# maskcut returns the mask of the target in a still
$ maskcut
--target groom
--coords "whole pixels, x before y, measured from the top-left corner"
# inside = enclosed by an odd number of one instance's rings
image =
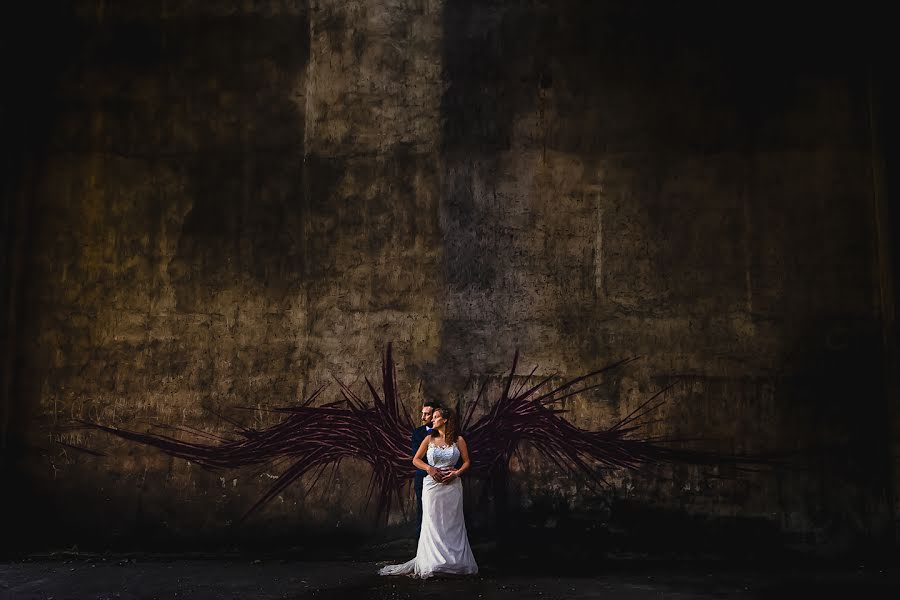
[[[426,436],[430,435],[432,419],[434,410],[438,405],[430,401],[424,403],[422,408],[421,417],[422,425],[412,431],[411,440],[411,446],[412,454],[415,455]],[[417,539],[421,532],[422,516],[422,502],[423,482],[427,472],[417,468],[415,475],[414,482],[414,486],[417,502]]]

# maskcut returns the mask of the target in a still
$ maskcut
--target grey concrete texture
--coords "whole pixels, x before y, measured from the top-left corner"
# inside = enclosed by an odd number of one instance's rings
[[[214,473],[98,432],[58,430],[75,418],[135,429],[160,421],[228,436],[234,427],[213,412],[261,429],[278,419],[266,409],[296,403],[335,376],[362,392],[364,377],[378,378],[381,350],[394,341],[402,399],[412,414],[426,398],[464,405],[486,381],[491,395],[520,347],[524,375],[572,377],[628,355],[644,357],[591,393],[565,401],[569,419],[583,428],[607,427],[665,385],[676,384],[648,431],[652,435],[705,438],[706,447],[727,452],[804,452],[803,469],[752,473],[671,465],[609,475],[610,488],[599,491],[539,460],[526,446],[511,466],[511,507],[556,528],[561,519],[632,531],[652,514],[719,524],[743,519],[798,548],[844,549],[882,539],[892,527],[890,446],[899,431],[882,389],[882,326],[865,84],[855,48],[793,29],[801,20],[791,12],[779,26],[749,12],[741,17],[765,28],[764,46],[716,21],[722,14],[620,2],[313,1],[118,3],[79,0],[67,15],[72,41],[52,90],[54,113],[34,184],[19,392],[8,427],[34,450],[15,466],[28,500],[52,518],[33,520],[42,540],[214,541],[267,487],[279,471]],[[410,519],[397,511],[382,530],[365,508],[366,465],[350,462],[308,495],[302,484],[285,491],[256,519],[252,535],[404,532]],[[78,452],[56,441],[106,453],[102,458]],[[474,515],[478,527],[491,528],[488,516]]]

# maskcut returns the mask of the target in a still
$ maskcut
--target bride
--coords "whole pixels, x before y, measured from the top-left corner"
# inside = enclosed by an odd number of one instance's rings
[[[469,544],[463,513],[463,490],[459,476],[469,469],[471,463],[465,440],[456,433],[455,418],[451,410],[444,408],[435,408],[433,415],[431,435],[424,439],[412,461],[415,466],[428,472],[423,482],[422,503],[422,528],[415,557],[406,563],[386,566],[379,571],[379,575],[407,575],[426,579],[437,573],[462,574],[476,574],[478,569]],[[453,468],[461,456],[462,464],[459,469]],[[427,455],[429,465],[422,460]]]

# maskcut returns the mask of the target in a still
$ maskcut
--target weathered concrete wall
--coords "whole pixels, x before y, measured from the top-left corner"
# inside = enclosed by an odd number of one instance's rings
[[[813,473],[717,480],[696,469],[649,470],[622,479],[616,497],[692,513],[760,517],[800,542],[850,542],[853,536],[883,528],[887,517],[883,494],[886,455],[871,427],[883,414],[868,138],[864,80],[850,48],[833,43],[830,30],[803,35],[789,13],[778,31],[762,17],[742,15],[749,34],[728,27],[726,14],[684,15],[681,8],[634,8],[622,3],[474,3],[446,5],[444,27],[446,75],[442,216],[447,284],[451,291],[442,361],[454,372],[467,373],[484,360],[506,360],[516,344],[528,348],[528,358],[567,373],[585,372],[601,357],[637,354],[647,357],[607,392],[612,404],[575,403],[576,422],[597,425],[627,413],[653,390],[678,378],[682,382],[657,427],[659,435],[700,436],[726,440],[723,451],[824,446],[832,450],[816,457]],[[571,506],[583,504],[584,492],[564,476],[550,486],[527,469],[526,497],[556,488]]]
[[[22,463],[29,488],[55,515],[35,537],[109,541],[128,539],[214,539],[267,487],[274,471],[219,476],[103,435],[65,432],[57,439],[107,452],[102,460],[51,444],[53,427],[79,417],[133,428],[153,419],[223,434],[232,428],[210,410],[264,426],[274,420],[264,409],[297,401],[334,374],[355,385],[378,372],[378,353],[394,340],[403,397],[412,409],[425,397],[468,400],[483,381],[503,375],[517,346],[543,374],[576,375],[618,357],[644,355],[595,395],[568,402],[575,423],[596,428],[628,413],[657,388],[680,380],[651,430],[661,435],[709,437],[727,452],[817,448],[808,471],[752,474],[665,467],[612,477],[613,488],[600,495],[534,461],[527,449],[513,467],[513,505],[540,515],[543,506],[573,522],[616,523],[637,529],[652,515],[748,518],[797,543],[851,544],[877,538],[888,526],[888,433],[875,427],[886,415],[879,350],[881,335],[865,80],[853,48],[798,32],[791,16],[762,37],[732,31],[722,15],[608,2],[422,2],[74,3],[69,66],[56,81],[49,146],[41,157],[30,244],[17,428],[32,445],[46,448]],[[305,496],[297,485],[260,515],[256,532],[365,531],[372,525],[361,500],[369,477],[362,465],[346,464],[334,484]]]

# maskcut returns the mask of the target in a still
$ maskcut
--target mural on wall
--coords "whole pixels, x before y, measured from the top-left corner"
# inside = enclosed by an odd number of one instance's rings
[[[288,464],[276,481],[242,516],[243,521],[304,475],[314,473],[314,485],[329,468],[333,475],[344,458],[362,459],[373,468],[366,501],[377,498],[378,514],[387,516],[395,499],[402,503],[404,486],[414,478],[415,468],[411,462],[410,435],[415,425],[401,405],[390,343],[383,356],[381,392],[366,378],[370,404],[338,380],[342,399],[314,406],[326,387],[320,387],[298,406],[272,409],[287,415],[280,423],[257,431],[234,422],[239,438],[229,439],[183,426],[169,427],[209,439],[212,443],[184,441],[168,435],[141,432],[78,420],[80,427],[95,428],[131,441],[152,446],[174,457],[183,458],[211,471],[244,468],[256,465],[279,466]],[[517,376],[518,351],[498,398],[484,406],[481,416],[473,422],[476,410],[483,402],[485,385],[461,415],[461,432],[466,438],[472,461],[470,476],[489,479],[505,472],[520,443],[527,441],[544,459],[551,461],[565,471],[603,485],[605,474],[614,469],[636,469],[648,464],[681,463],[704,465],[730,464],[742,470],[776,462],[772,457],[730,455],[675,447],[679,439],[648,436],[644,429],[648,415],[666,401],[663,396],[671,385],[656,392],[630,413],[607,428],[596,431],[581,429],[568,421],[559,405],[562,400],[599,387],[598,376],[626,365],[638,358],[622,359],[552,387],[553,375],[529,386],[537,367],[526,377]]]

